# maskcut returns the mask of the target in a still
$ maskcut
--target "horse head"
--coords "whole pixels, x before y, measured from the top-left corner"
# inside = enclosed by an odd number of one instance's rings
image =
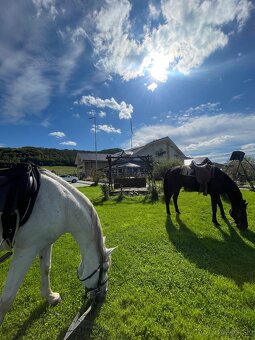
[[[104,251],[104,255],[102,261],[99,265],[95,270],[91,272],[91,274],[82,279],[80,278],[79,273],[79,268],[78,271],[78,277],[79,279],[83,284],[89,298],[92,299],[99,299],[97,300],[104,299],[104,298],[107,292],[108,286],[108,271],[110,267],[111,261],[111,255],[112,251],[116,248],[112,248],[108,249],[105,246]]]
[[[246,208],[248,203],[247,204],[245,200],[243,200],[241,204],[241,205],[233,207],[230,210],[230,214],[231,216],[234,220],[236,224],[239,229],[244,230],[248,228],[248,224]]]

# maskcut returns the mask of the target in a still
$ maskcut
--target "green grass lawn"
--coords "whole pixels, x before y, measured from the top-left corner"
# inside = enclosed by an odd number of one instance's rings
[[[223,203],[229,220],[225,221],[218,217],[221,226],[217,229],[211,222],[211,213],[210,198],[191,192],[181,192],[179,198],[179,207],[182,213],[178,218],[174,212],[170,218],[166,218],[164,202],[151,203],[141,197],[118,199],[114,198],[102,203],[98,187],[80,188],[93,201],[100,217],[106,239],[107,247],[119,246],[112,255],[112,265],[109,277],[109,291],[105,303],[95,309],[73,334],[72,339],[255,339],[255,192],[243,191],[244,198],[249,202],[248,207],[249,230],[241,233],[232,222],[228,212],[230,205]],[[40,277],[37,260],[29,271],[17,296],[11,311],[7,315],[0,332],[0,339],[62,339],[73,318],[80,309],[83,311],[85,302],[83,289],[76,276],[76,269],[79,263],[79,250],[70,235],[64,235],[55,244],[53,252],[51,281],[53,290],[60,292],[63,302],[55,307],[49,307],[39,296]],[[0,284],[2,289],[10,260],[1,265]]]
[[[58,175],[66,175],[64,174],[76,175],[77,169],[77,167],[75,166],[44,166],[42,167],[51,171],[53,171]]]

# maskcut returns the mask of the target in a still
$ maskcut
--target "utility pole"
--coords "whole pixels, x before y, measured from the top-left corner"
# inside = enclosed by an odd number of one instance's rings
[[[89,118],[90,119],[94,119],[94,124],[95,140],[95,147],[96,163],[96,178],[97,176],[97,125],[96,118],[96,114],[93,114],[95,115]]]
[[[132,145],[133,133],[132,119],[132,117],[130,117],[130,118],[130,124],[131,138],[130,143],[132,149]]]

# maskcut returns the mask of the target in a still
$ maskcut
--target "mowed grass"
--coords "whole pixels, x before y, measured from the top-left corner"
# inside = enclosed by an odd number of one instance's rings
[[[42,168],[44,168],[50,171],[54,171],[57,175],[66,175],[64,174],[76,175],[77,171],[77,167],[75,166],[42,166]]]
[[[106,202],[101,202],[101,193],[98,187],[79,189],[93,201],[100,217],[106,239],[107,247],[119,246],[112,255],[112,265],[109,275],[109,291],[105,302],[97,307],[72,335],[71,339],[255,339],[255,333],[255,192],[243,191],[244,198],[249,202],[248,207],[249,230],[240,233],[228,215],[229,203],[224,203],[228,221],[218,218],[221,225],[218,229],[212,224],[210,198],[191,192],[181,192],[179,198],[179,207],[182,213],[179,217],[174,213],[173,204],[171,218],[166,218],[164,202],[151,203],[142,197],[118,199],[112,198]],[[79,250],[70,235],[63,235],[54,246],[52,264],[52,288],[61,293],[63,302],[55,307],[50,307],[41,299],[39,290],[40,278],[37,259],[29,271],[17,296],[11,311],[7,315],[0,332],[0,339],[62,339],[73,318],[79,310],[84,311],[86,302],[83,289],[76,276],[76,269],[79,263]],[[1,265],[1,289],[10,261]]]

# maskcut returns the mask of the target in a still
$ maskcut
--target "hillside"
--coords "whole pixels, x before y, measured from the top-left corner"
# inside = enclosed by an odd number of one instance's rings
[[[75,161],[76,155],[79,150],[72,150],[64,149],[64,150],[49,148],[38,148],[28,146],[30,147],[14,148],[0,148],[0,167],[8,167],[11,163],[26,162],[32,162],[35,164],[43,166],[47,165],[50,166],[64,165],[69,166],[75,165]],[[114,149],[110,149],[99,151],[99,153],[107,153],[112,154],[121,151],[121,149],[116,148]],[[92,151],[86,151],[89,152],[94,152]]]

